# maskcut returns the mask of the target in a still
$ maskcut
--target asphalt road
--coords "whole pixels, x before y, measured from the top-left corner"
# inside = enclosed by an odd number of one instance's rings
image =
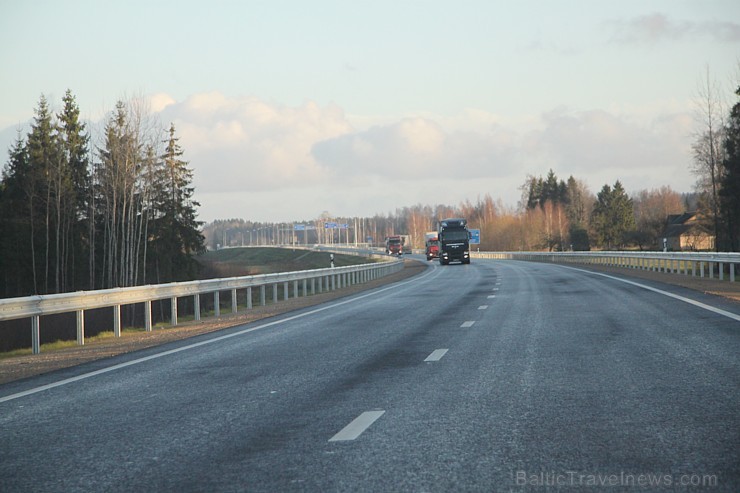
[[[345,299],[204,336],[0,386],[0,492],[119,491],[386,491],[740,491],[740,311],[738,305],[677,287],[632,281],[557,265],[474,259],[472,264],[440,267],[435,263],[420,276]]]

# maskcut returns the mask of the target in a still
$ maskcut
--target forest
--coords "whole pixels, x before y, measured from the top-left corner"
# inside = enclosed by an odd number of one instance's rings
[[[192,172],[185,161],[175,127],[160,128],[136,101],[118,102],[106,121],[103,141],[93,148],[86,127],[79,119],[80,109],[69,89],[63,99],[63,107],[59,114],[52,114],[45,96],[40,98],[28,136],[19,136],[10,150],[0,184],[0,298],[130,286],[193,279],[196,268],[193,256],[204,251],[204,240],[196,217],[199,204],[193,199]]]
[[[715,251],[738,251],[740,247],[740,101],[725,115],[711,92],[703,100],[701,130],[693,144],[693,171],[697,178],[695,192],[680,194],[669,187],[628,193],[618,179],[594,193],[578,177],[559,178],[552,169],[544,176],[525,176],[520,187],[521,201],[513,208],[487,195],[455,205],[415,204],[370,217],[346,217],[325,212],[316,218],[304,218],[288,223],[264,223],[241,219],[224,219],[205,224],[198,220],[191,170],[173,124],[162,127],[138,100],[119,101],[107,117],[102,140],[93,144],[73,94],[67,90],[60,113],[53,114],[44,95],[39,100],[29,134],[19,135],[9,150],[0,185],[0,298],[162,283],[198,278],[196,256],[207,250],[233,246],[338,243],[380,245],[389,234],[409,234],[415,247],[423,247],[424,233],[435,230],[438,219],[464,216],[481,234],[480,251],[660,249],[668,218],[687,212],[696,213],[698,230],[712,238]],[[348,226],[343,229],[326,229],[327,221]]]
[[[657,248],[667,216],[696,208],[698,194],[681,194],[667,187],[654,190],[642,190],[630,198],[619,181],[604,186],[596,196],[580,181],[571,176],[566,180],[560,180],[551,169],[545,177],[527,177],[522,187],[522,198],[517,208],[508,207],[488,194],[474,202],[466,201],[455,206],[443,205],[418,205],[400,208],[388,214],[369,217],[351,217],[333,216],[327,212],[315,219],[286,223],[259,223],[239,219],[217,220],[204,226],[203,231],[209,249],[252,245],[365,244],[381,247],[385,237],[395,234],[410,235],[414,247],[423,249],[425,232],[436,230],[438,220],[449,217],[463,217],[469,220],[469,228],[480,229],[481,239],[477,247],[482,251],[551,251],[636,248],[645,250]],[[325,229],[324,223],[348,224],[347,229]]]

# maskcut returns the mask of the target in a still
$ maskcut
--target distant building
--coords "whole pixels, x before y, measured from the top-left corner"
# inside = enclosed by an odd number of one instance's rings
[[[696,212],[686,212],[682,214],[668,215],[666,225],[663,235],[666,241],[666,246],[669,251],[707,251],[714,250],[715,246],[715,237],[708,232],[700,214]]]

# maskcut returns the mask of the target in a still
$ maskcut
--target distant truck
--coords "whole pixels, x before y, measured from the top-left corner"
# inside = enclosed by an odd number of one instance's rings
[[[403,246],[402,239],[400,235],[393,235],[385,238],[385,253],[391,255],[401,255],[403,252]]]
[[[458,261],[464,264],[470,264],[470,247],[469,247],[471,235],[467,227],[467,220],[460,218],[450,218],[439,221],[438,226],[439,261],[441,265],[446,265],[453,261]]]
[[[399,235],[401,239],[402,249],[402,253],[405,254],[411,254],[413,249],[411,238],[409,235]]]
[[[425,235],[425,251],[427,260],[430,261],[434,258],[439,258],[439,251],[438,232],[426,232]]]

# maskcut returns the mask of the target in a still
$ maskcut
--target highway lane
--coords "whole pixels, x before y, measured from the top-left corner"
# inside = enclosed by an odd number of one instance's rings
[[[740,488],[740,417],[740,323],[726,316],[614,279],[561,266],[510,261],[475,261],[471,264],[440,267],[434,262],[423,276],[343,300],[191,340],[0,387],[0,490],[9,491],[541,491],[547,490],[736,491]],[[737,307],[706,296],[656,284],[660,288],[738,313]],[[704,483],[704,489],[681,483]],[[37,392],[40,385],[56,385]]]

